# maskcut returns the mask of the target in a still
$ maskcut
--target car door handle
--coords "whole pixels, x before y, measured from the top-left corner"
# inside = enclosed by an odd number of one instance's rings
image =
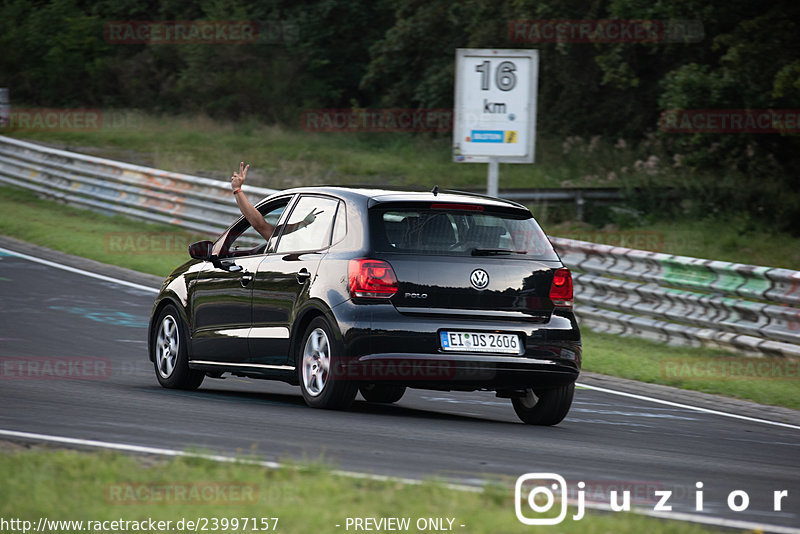
[[[298,283],[303,285],[306,281],[310,279],[311,275],[311,274],[306,268],[302,268],[296,275]]]
[[[253,279],[253,274],[248,272],[243,274],[240,280],[240,285],[241,283],[242,287],[246,287]]]

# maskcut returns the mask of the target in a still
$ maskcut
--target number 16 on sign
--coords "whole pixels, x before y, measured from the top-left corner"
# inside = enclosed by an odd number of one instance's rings
[[[535,133],[538,74],[538,50],[457,49],[456,56],[454,124],[453,135],[453,162],[476,162],[489,164],[487,191],[490,196],[498,196],[498,163],[533,163],[535,151]]]

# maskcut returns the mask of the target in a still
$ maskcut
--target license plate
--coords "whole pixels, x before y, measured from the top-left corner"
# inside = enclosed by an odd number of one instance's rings
[[[490,333],[455,331],[441,331],[440,336],[442,349],[446,351],[458,351],[475,352],[520,354],[521,343],[518,335],[514,334],[498,333]]]

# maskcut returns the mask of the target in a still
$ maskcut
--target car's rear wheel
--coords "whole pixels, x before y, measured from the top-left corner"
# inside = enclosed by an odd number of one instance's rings
[[[376,403],[393,403],[399,401],[406,391],[406,386],[401,386],[378,384],[363,384],[359,387],[359,391],[366,401]]]
[[[517,415],[524,423],[532,425],[556,425],[564,419],[570,409],[574,394],[574,382],[567,385],[552,389],[538,390],[528,389],[526,396],[512,398],[512,404]]]
[[[341,343],[337,342],[332,330],[327,320],[320,316],[311,321],[306,331],[300,349],[298,370],[300,386],[304,400],[310,407],[330,409],[346,409],[353,401],[358,389],[357,384],[342,377],[337,377],[333,371],[337,369],[338,359],[342,357]]]
[[[165,388],[191,390],[197,389],[203,381],[205,374],[201,371],[191,370],[188,366],[188,355],[187,338],[184,325],[175,307],[171,305],[166,305],[158,316],[155,334],[152,339],[152,345],[151,349],[154,356],[154,365],[156,376],[160,384]]]

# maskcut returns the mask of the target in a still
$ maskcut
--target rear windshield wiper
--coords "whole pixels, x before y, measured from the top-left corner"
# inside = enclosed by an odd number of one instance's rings
[[[514,254],[526,254],[528,251],[520,250],[515,250],[500,248],[473,248],[470,255],[477,256],[501,255]]]

